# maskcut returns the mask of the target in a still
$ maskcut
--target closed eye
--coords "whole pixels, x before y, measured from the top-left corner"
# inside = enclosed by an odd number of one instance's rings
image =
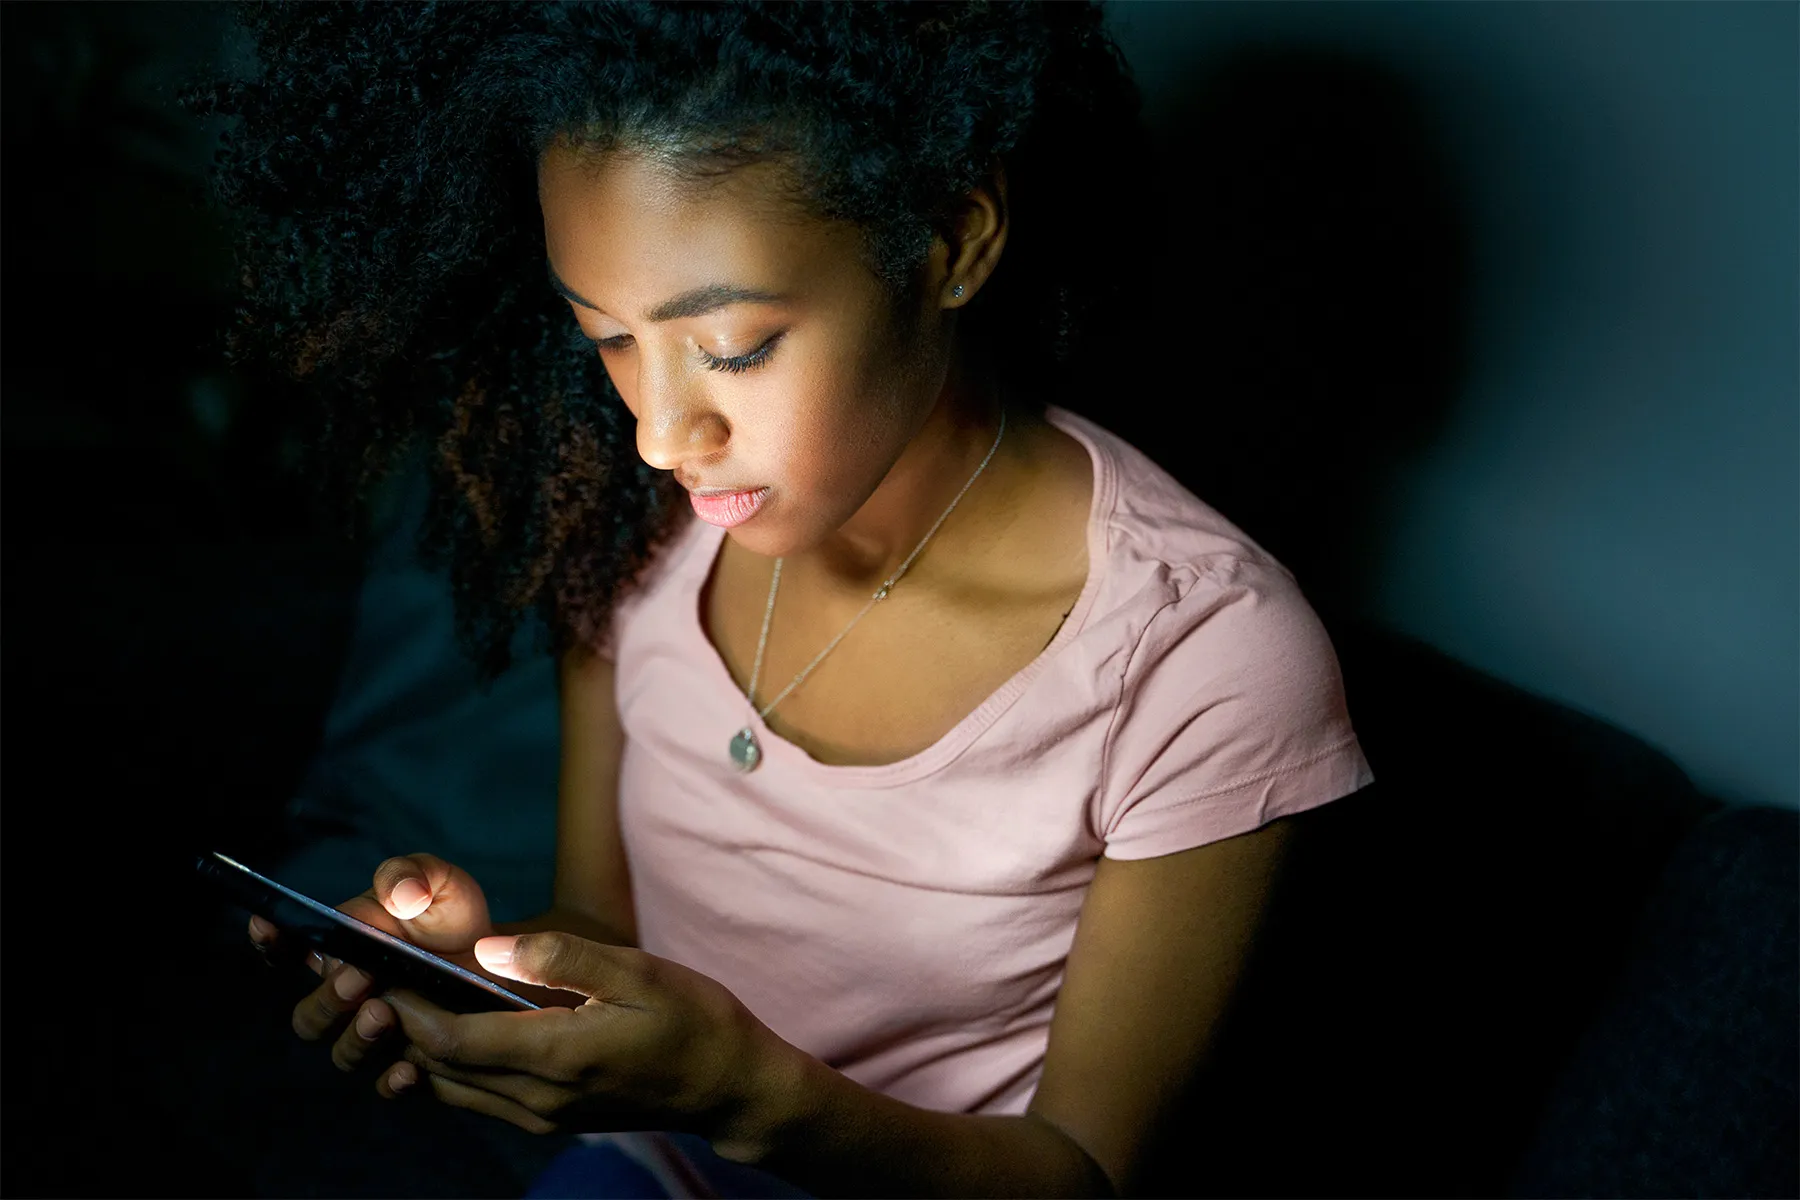
[[[776,345],[784,335],[785,331],[773,336],[753,350],[742,355],[723,357],[712,355],[703,350],[699,351],[703,364],[709,369],[737,373],[763,366],[770,358]],[[602,339],[591,338],[582,332],[581,339],[602,352],[621,350],[629,347],[634,340],[629,333]]]
[[[753,350],[743,355],[722,358],[711,355],[703,350],[699,351],[706,366],[711,369],[736,373],[753,369],[762,366],[769,360],[775,346],[784,335],[778,333]]]

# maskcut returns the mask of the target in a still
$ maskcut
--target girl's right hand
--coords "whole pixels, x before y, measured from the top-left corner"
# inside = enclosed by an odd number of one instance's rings
[[[387,859],[376,869],[372,888],[337,906],[339,911],[487,976],[474,957],[473,946],[481,938],[495,934],[481,887],[465,871],[430,854],[417,854]],[[371,997],[375,982],[360,969],[314,952],[307,954],[308,965],[321,976],[322,984],[295,1006],[292,1025],[299,1037],[311,1041],[339,1033],[331,1055],[334,1063],[345,1071],[355,1069],[398,1024],[396,1015],[384,1000]],[[252,916],[248,929],[253,944],[266,953],[276,947],[281,936],[278,927]]]

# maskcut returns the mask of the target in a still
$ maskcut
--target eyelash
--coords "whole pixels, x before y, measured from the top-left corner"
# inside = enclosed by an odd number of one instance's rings
[[[763,366],[769,359],[776,344],[783,335],[777,333],[755,349],[743,355],[721,358],[713,356],[701,349],[700,353],[708,368],[733,373],[739,373]]]
[[[764,366],[771,356],[774,348],[785,334],[776,334],[754,350],[740,356],[718,357],[701,350],[699,352],[707,368],[736,374]],[[600,339],[585,339],[597,350],[621,349],[631,340],[630,335],[620,335],[612,338]]]

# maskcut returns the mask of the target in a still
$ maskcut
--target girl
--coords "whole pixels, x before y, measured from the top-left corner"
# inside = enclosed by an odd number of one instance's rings
[[[220,89],[220,110],[235,115],[220,182],[244,224],[244,350],[270,350],[317,384],[329,414],[322,446],[362,489],[409,443],[436,450],[431,544],[449,561],[465,636],[494,670],[521,619],[540,614],[561,665],[563,744],[554,908],[531,921],[496,929],[476,879],[428,853],[385,861],[346,911],[519,987],[551,1006],[538,1012],[455,1016],[332,961],[293,1021],[346,1068],[366,1063],[385,1097],[431,1096],[536,1131],[577,1131],[635,1154],[665,1190],[955,1195],[1128,1193],[1145,1179],[1151,1136],[1200,1073],[1297,815],[1369,783],[1327,636],[1287,570],[1133,447],[1063,404],[1147,404],[1109,387],[1095,332],[1134,302],[1116,288],[1118,258],[1140,253],[1122,156],[1139,148],[1135,92],[1094,5],[317,6],[249,9],[260,73]],[[1147,353],[1182,336],[1139,320]]]

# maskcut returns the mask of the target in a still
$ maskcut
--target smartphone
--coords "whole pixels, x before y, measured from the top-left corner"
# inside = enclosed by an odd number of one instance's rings
[[[296,937],[325,954],[352,964],[370,974],[383,987],[407,987],[454,1012],[537,1010],[540,1006],[470,970],[350,916],[264,876],[224,854],[213,852],[197,856],[198,873],[240,906],[280,927],[283,938]]]

